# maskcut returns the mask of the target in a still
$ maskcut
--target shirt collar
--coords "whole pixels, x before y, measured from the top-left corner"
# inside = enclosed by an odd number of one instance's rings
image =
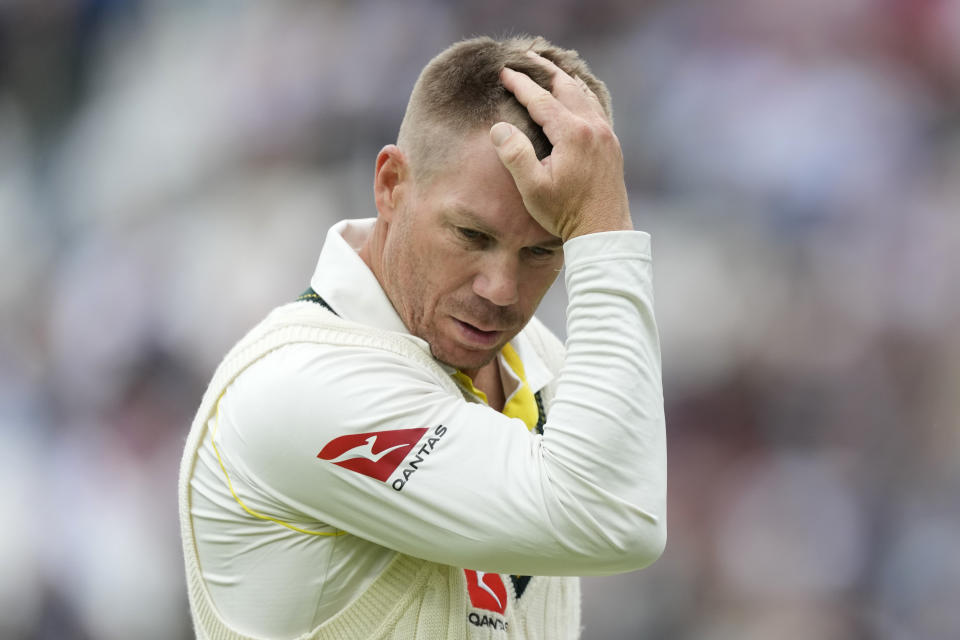
[[[429,354],[429,344],[410,333],[372,272],[357,252],[372,232],[376,218],[351,220],[342,220],[330,228],[320,253],[315,271],[310,282],[311,286],[341,317],[379,329],[407,335]],[[526,328],[510,341],[523,363],[528,383],[533,391],[538,391],[552,380],[553,374],[537,353],[526,334]],[[453,367],[440,363],[451,374],[457,370]]]
[[[526,333],[527,329],[523,329],[511,342],[524,367],[527,383],[534,392],[539,391],[553,380],[554,374],[547,366],[535,349]]]
[[[332,226],[328,232],[313,275],[310,282],[311,286],[341,317],[383,330],[400,333],[410,334],[374,275],[358,253],[373,229],[375,218],[354,220],[343,220]]]

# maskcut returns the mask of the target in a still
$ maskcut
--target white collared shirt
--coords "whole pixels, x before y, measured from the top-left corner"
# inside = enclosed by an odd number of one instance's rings
[[[608,574],[637,568],[635,545],[662,545],[665,510],[666,457],[658,339],[652,312],[649,236],[641,232],[614,232],[581,237],[565,244],[568,293],[568,354],[544,436],[529,433],[522,421],[444,393],[401,358],[370,349],[298,343],[273,351],[243,372],[222,396],[191,480],[194,525],[203,576],[221,616],[239,631],[255,636],[294,637],[314,628],[360,595],[398,552],[437,562],[491,572],[549,575]],[[356,252],[372,228],[373,220],[340,222],[329,231],[311,285],[342,318],[409,335],[378,282]],[[389,463],[391,449],[405,450],[381,436],[424,428],[416,446],[430,442],[427,454],[407,453],[387,480],[357,471],[350,459],[365,458],[368,468]],[[532,391],[547,385],[554,376],[522,331],[513,341]],[[347,449],[336,445],[351,437]]]

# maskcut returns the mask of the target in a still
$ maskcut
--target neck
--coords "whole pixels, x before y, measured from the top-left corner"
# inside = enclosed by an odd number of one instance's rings
[[[499,358],[495,358],[478,370],[466,372],[472,379],[475,387],[484,393],[487,397],[488,405],[492,408],[498,411],[502,411],[505,401],[502,382],[500,373]]]
[[[386,230],[385,224],[378,218],[375,223],[373,230],[364,242],[357,252],[360,257],[375,276],[382,288],[384,284],[381,271],[381,259]]]

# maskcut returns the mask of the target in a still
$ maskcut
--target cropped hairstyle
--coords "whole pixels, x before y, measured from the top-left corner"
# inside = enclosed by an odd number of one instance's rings
[[[459,143],[468,135],[488,128],[498,121],[506,121],[520,129],[531,141],[539,160],[550,154],[552,146],[540,126],[531,119],[526,109],[500,82],[499,73],[506,66],[526,74],[542,87],[550,90],[551,75],[525,53],[531,50],[550,60],[572,77],[582,79],[598,98],[608,118],[612,123],[611,99],[605,84],[594,76],[576,51],[556,47],[542,37],[519,36],[503,40],[481,37],[464,40],[454,44],[431,60],[423,70],[414,87],[399,131],[398,145],[407,157],[416,180],[429,180],[458,149]]]

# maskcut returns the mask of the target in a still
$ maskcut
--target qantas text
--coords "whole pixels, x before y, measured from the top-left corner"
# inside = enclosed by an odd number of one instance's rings
[[[418,470],[419,466],[431,453],[436,445],[447,431],[446,427],[442,425],[438,425],[434,430],[434,436],[429,437],[416,453],[416,457],[408,462],[402,471],[402,476],[395,479],[391,485],[396,491],[401,491],[414,473]]]
[[[482,616],[474,612],[471,612],[468,617],[469,622],[475,626],[480,627],[490,627],[495,630],[506,631],[509,629],[509,623],[501,619],[492,616],[482,615]]]

